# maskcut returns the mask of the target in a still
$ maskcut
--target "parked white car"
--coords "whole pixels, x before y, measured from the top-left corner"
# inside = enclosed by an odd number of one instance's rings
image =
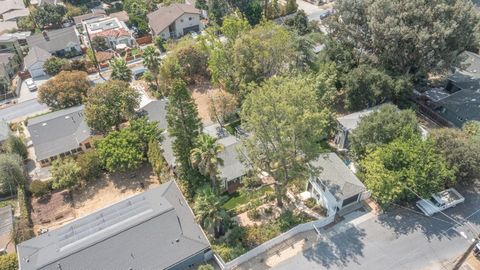
[[[444,210],[454,206],[460,203],[464,202],[465,198],[457,191],[453,188],[452,188],[436,193],[434,193],[430,199],[424,199],[417,201],[416,205],[425,215],[430,216],[436,213]]]
[[[37,86],[33,80],[34,79],[29,78],[25,80],[26,85],[29,91],[32,92],[37,90]]]

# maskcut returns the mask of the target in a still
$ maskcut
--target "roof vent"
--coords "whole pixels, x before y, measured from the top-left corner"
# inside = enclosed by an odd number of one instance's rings
[[[47,125],[46,121],[45,123],[42,123],[42,126],[47,126]]]
[[[65,115],[65,119],[69,119],[71,117],[67,115],[66,117]]]

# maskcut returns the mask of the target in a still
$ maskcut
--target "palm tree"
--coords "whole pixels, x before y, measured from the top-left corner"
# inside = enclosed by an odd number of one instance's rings
[[[223,165],[223,160],[218,157],[219,153],[223,151],[224,147],[216,142],[217,139],[205,134],[201,134],[198,138],[196,142],[197,147],[191,150],[190,157],[190,161],[193,167],[196,167],[203,176],[210,177],[212,183],[212,187],[215,189],[217,182],[218,165]]]
[[[213,231],[215,239],[224,234],[224,226],[225,222],[228,218],[226,211],[222,207],[223,199],[217,195],[212,187],[207,186],[198,192],[195,200],[194,211],[196,215],[196,219],[199,224],[208,231]]]
[[[132,71],[128,68],[125,60],[121,58],[115,58],[110,61],[110,66],[112,71],[111,75],[111,79],[115,80],[119,80],[127,82],[130,82],[132,78]]]
[[[157,92],[161,90],[160,89],[158,78],[160,69],[161,61],[160,55],[156,49],[152,46],[148,46],[144,51],[143,56],[143,63],[145,67],[147,67],[151,74],[155,83]]]

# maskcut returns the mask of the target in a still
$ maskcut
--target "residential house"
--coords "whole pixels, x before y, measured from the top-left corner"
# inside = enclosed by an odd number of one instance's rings
[[[20,62],[23,58],[23,53],[20,45],[19,40],[17,37],[9,35],[3,35],[1,36],[0,37],[0,52],[3,53],[7,52],[12,53],[14,53],[17,57]]]
[[[105,17],[107,18],[97,18],[88,20],[83,22],[84,28],[89,34],[92,41],[96,37],[100,37],[105,39],[107,45],[112,49],[122,49],[126,47],[130,47],[134,46],[135,42],[134,38],[132,37],[132,33],[125,23],[117,18]],[[83,39],[84,44],[89,44],[88,36],[86,34]]]
[[[56,229],[19,244],[17,250],[19,265],[21,270],[59,270],[79,269],[86,270],[151,269],[162,269],[175,270],[194,269],[212,257],[210,244],[200,226],[195,222],[195,218],[193,213],[175,181],[170,181],[157,187],[136,195],[83,217]]]
[[[466,52],[462,54],[465,59],[457,69],[455,73],[451,75],[447,78],[447,82],[444,88],[435,88],[425,92],[423,96],[426,100],[426,104],[440,117],[457,127],[461,128],[465,122],[473,120],[480,121],[480,55],[470,52]]]
[[[17,22],[20,18],[29,16],[29,11],[22,0],[0,0],[0,32],[3,33],[13,29],[17,29]]]
[[[100,18],[104,18],[108,16],[105,11],[106,10],[100,9],[95,9],[90,13],[89,13],[73,17],[74,22],[77,27],[81,27],[83,24],[83,22],[88,20]]]
[[[0,208],[0,255],[6,253],[15,253],[15,244],[12,240],[13,226],[13,211],[11,205],[4,207]],[[14,190],[14,187],[11,188]],[[14,191],[11,192],[14,193]]]
[[[28,71],[30,74],[32,78],[36,78],[44,76],[46,76],[46,73],[43,67],[45,62],[50,58],[53,56],[47,51],[36,46],[31,48],[30,49],[27,55],[25,56],[24,61],[24,69]]]
[[[20,46],[17,48],[15,49],[18,50],[20,53],[21,51],[20,45],[21,46],[25,46],[27,45],[26,38],[31,35],[31,32],[29,31],[22,31],[24,32],[7,33],[3,34],[0,36],[0,40],[3,39],[7,40],[10,38],[16,38]]]
[[[320,205],[324,207],[329,215],[342,211],[348,210],[348,207],[368,198],[370,194],[364,185],[347,166],[335,153],[326,153],[321,155],[309,165],[314,169],[307,182],[307,190],[309,197],[313,198]]]
[[[118,11],[120,12],[116,12],[109,14],[109,17],[114,18],[116,18],[121,21],[125,23],[127,23],[129,21],[129,17],[127,12],[125,11]]]
[[[373,107],[364,110],[343,116],[337,118],[337,132],[334,141],[338,148],[338,149],[343,150],[347,149],[349,145],[349,137],[354,130],[358,125],[362,117],[366,116],[375,111],[379,107]]]
[[[1,119],[0,120],[0,147],[3,144],[10,134],[11,132],[9,126],[7,122]]]
[[[92,140],[94,135],[88,126],[84,117],[84,105],[74,107],[49,113],[47,114],[32,118],[28,120],[27,128],[30,135],[35,152],[36,159],[42,166],[46,166],[59,157],[61,158],[79,153],[92,147]]]
[[[197,9],[192,5],[175,3],[165,7],[161,6],[156,11],[152,12],[147,15],[150,27],[154,36],[159,36],[164,39],[177,38],[192,32],[199,32],[204,28],[200,18],[201,11]]]
[[[230,193],[235,192],[241,184],[242,177],[245,176],[250,169],[251,168],[241,161],[248,161],[248,159],[241,148],[241,142],[239,138],[230,134],[218,124],[212,124],[204,128],[203,132],[213,137],[217,138],[217,143],[223,145],[224,149],[218,156],[223,160],[223,165],[219,165],[219,180],[222,186]],[[173,151],[172,145],[175,139],[168,135],[166,117],[166,108],[169,103],[165,100],[156,100],[158,101],[153,101],[143,107],[139,112],[139,114],[148,116],[149,120],[158,122],[158,127],[163,131],[163,140],[161,144],[163,156],[169,167],[174,169],[176,165],[175,157]]]
[[[40,6],[48,4],[53,5],[57,5],[62,4],[64,3],[60,0],[32,0],[29,2],[33,5]]]
[[[27,43],[30,48],[38,47],[56,56],[61,57],[72,57],[78,55],[82,53],[80,45],[79,34],[74,26],[65,28],[48,31],[43,31],[42,33],[36,34],[27,38]]]

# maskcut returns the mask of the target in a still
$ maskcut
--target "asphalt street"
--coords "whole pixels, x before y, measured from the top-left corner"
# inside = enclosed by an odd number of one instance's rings
[[[452,209],[448,209],[444,212],[454,220],[440,214],[436,214],[432,217],[427,217],[420,213],[414,208],[394,207],[388,211],[377,216],[372,216],[356,224],[346,223],[336,225],[330,229],[322,232],[320,239],[313,248],[304,251],[274,267],[278,270],[297,269],[366,269],[370,270],[383,269],[393,270],[432,269],[451,269],[454,264],[454,260],[463,254],[470,244],[471,239],[480,231],[480,184],[460,190],[466,199],[464,203]]]
[[[48,106],[44,104],[40,104],[36,99],[32,99],[27,101],[19,103],[3,109],[0,109],[0,118],[7,121],[11,121],[16,119],[25,117],[37,114],[44,112],[48,110]]]

